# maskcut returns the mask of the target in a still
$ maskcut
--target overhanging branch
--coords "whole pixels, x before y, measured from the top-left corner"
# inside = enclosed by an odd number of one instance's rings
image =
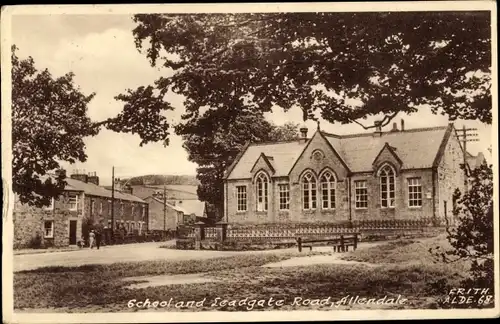
[[[362,124],[356,120],[353,120],[351,121],[359,125],[365,129],[366,130],[377,127],[384,127],[388,125],[396,116],[399,113],[397,112],[394,113],[390,115],[385,115],[380,124],[380,126],[376,125],[368,126],[366,126]]]

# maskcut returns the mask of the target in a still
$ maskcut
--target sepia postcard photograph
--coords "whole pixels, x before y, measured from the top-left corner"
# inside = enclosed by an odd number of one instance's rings
[[[244,3],[120,5],[28,5],[1,8],[3,255],[2,283],[3,323],[212,322],[486,318],[499,317],[498,174],[497,13],[494,1],[405,1],[398,2]]]

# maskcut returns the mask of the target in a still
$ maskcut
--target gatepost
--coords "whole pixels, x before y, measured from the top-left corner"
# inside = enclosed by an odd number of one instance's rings
[[[195,248],[196,250],[200,250],[201,248],[201,242],[204,238],[204,223],[200,221],[194,224],[195,228],[194,227],[195,239]]]
[[[222,243],[226,240],[227,229],[228,223],[222,221],[217,223],[216,224],[217,241],[219,242]]]

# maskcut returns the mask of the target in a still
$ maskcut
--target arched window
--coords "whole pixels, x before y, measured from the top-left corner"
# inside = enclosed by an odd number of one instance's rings
[[[393,168],[389,165],[385,165],[379,172],[380,182],[381,204],[381,207],[386,208],[390,208],[395,207],[395,173]]]
[[[336,182],[336,178],[335,178],[334,174],[329,171],[327,171],[322,174],[320,181],[321,183],[321,189],[322,209],[334,209],[335,207]]]
[[[317,193],[316,195],[317,188],[316,179],[312,173],[308,172],[303,176],[302,180],[303,186],[302,197],[303,205],[303,209],[307,210],[312,209],[316,209]]]
[[[257,211],[267,211],[268,209],[268,196],[269,180],[266,174],[262,172],[257,176],[256,183],[256,195],[257,201],[256,208],[257,206]]]

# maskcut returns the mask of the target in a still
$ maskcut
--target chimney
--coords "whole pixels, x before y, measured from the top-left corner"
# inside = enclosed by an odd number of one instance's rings
[[[301,127],[300,130],[299,129],[301,135],[299,141],[301,143],[305,143],[307,141],[307,137],[308,129],[305,125]]]
[[[391,131],[391,132],[395,132],[399,131],[397,127],[397,123],[395,122],[393,123],[393,127]]]
[[[404,131],[404,119],[401,119],[401,131]]]
[[[88,175],[84,172],[80,172],[80,170],[74,170],[70,177],[72,179],[73,179],[87,183],[88,181]]]
[[[374,122],[375,130],[375,131],[373,135],[376,136],[380,136],[382,135],[381,124],[382,124],[381,121],[376,121]]]
[[[96,173],[97,172],[92,172],[88,174],[88,183],[92,183],[98,186],[99,186],[99,178]]]

